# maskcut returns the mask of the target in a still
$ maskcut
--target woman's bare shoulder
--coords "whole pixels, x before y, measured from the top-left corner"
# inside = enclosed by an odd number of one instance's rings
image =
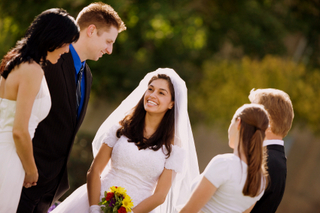
[[[37,80],[35,79],[40,79],[43,77],[44,73],[42,68],[38,63],[34,62],[26,62],[22,63],[14,69],[12,70],[12,74],[16,75],[21,79],[28,79],[33,80],[31,79]]]

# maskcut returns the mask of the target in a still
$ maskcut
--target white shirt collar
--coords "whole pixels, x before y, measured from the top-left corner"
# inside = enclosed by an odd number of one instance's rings
[[[266,140],[263,142],[263,146],[274,145],[280,145],[284,146],[284,141],[283,140],[279,140],[275,139],[277,140]]]

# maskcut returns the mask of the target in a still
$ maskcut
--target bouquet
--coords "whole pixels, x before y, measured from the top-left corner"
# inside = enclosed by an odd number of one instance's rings
[[[122,187],[112,186],[108,192],[105,191],[104,196],[99,204],[100,205],[102,205],[101,208],[104,213],[124,213],[131,212],[131,208],[133,207],[133,203],[129,195],[126,194],[126,190]]]

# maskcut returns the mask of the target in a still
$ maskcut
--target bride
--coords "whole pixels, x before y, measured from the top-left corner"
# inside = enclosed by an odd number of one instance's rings
[[[102,212],[98,204],[105,192],[109,190],[111,186],[120,186],[126,189],[134,204],[132,211],[136,213],[145,212],[160,212],[164,213],[177,212],[176,207],[185,203],[191,193],[191,182],[199,173],[197,158],[187,108],[187,89],[185,83],[174,70],[166,68],[157,70],[146,75],[139,85],[106,120],[99,129],[93,141],[93,152],[95,157],[87,175],[87,183],[79,188],[57,207],[53,212]]]

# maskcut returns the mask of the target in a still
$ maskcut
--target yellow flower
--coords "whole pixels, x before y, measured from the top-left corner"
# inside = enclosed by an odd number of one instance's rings
[[[112,186],[111,188],[110,186],[110,192],[114,192],[115,193],[117,189],[117,187],[116,186]]]
[[[127,212],[131,212],[131,209],[134,205],[132,201],[132,200],[129,195],[126,195],[123,200],[122,202],[122,206],[125,207]]]
[[[121,195],[126,196],[126,189],[122,187],[119,187],[113,186],[109,189],[111,189],[111,192],[113,192],[117,194],[118,196]]]

